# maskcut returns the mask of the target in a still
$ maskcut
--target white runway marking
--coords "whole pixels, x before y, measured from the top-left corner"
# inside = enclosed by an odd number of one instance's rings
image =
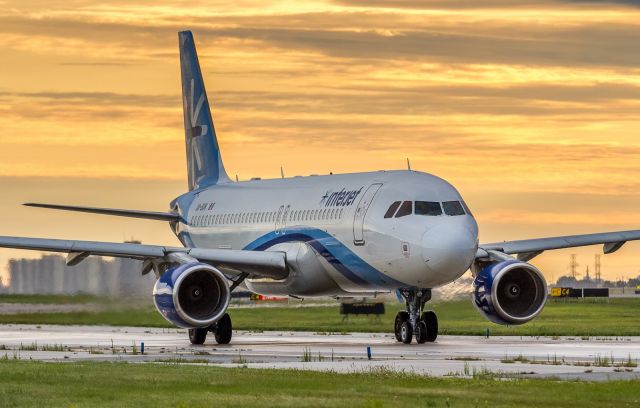
[[[190,346],[185,330],[173,329],[98,326],[0,325],[0,353],[0,357],[35,359],[50,361],[91,360],[122,360],[136,362],[170,361],[203,363],[227,366],[245,365],[252,368],[289,368],[343,372],[366,371],[380,369],[411,372],[435,376],[470,376],[487,372],[528,377],[547,376],[601,380],[623,378],[640,378],[640,370],[635,366],[640,358],[640,337],[603,337],[584,339],[573,337],[550,338],[546,337],[504,337],[440,336],[435,343],[404,345],[396,342],[391,334],[333,334],[298,332],[250,332],[236,331],[230,345],[216,345],[211,334],[203,346]],[[372,348],[372,360],[367,359],[367,346]],[[142,341],[146,347],[144,355],[140,354]]]

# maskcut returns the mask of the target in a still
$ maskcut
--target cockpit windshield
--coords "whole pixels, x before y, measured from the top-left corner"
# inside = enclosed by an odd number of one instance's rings
[[[442,215],[443,211],[441,206],[439,202],[417,201],[415,203],[415,215],[437,216]]]
[[[446,214],[448,216],[456,216],[470,214],[469,210],[465,210],[466,205],[458,201],[447,201],[442,203],[429,201],[395,201],[390,206],[385,213],[384,218],[398,218],[413,214],[424,216],[441,216]]]
[[[465,213],[463,207],[459,201],[446,201],[448,202],[443,202],[443,206],[445,214],[452,216],[464,215]]]

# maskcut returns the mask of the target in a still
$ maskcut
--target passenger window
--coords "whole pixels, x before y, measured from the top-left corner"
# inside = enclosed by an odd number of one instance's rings
[[[464,215],[465,213],[464,209],[459,201],[446,201],[448,202],[443,202],[444,213],[450,216],[455,216]]]
[[[443,214],[441,206],[439,202],[417,201],[415,203],[415,214],[418,215],[435,216],[439,216]]]
[[[397,202],[392,203],[390,207],[388,209],[384,216],[384,218],[392,218],[401,203],[400,201],[395,201]]]
[[[413,202],[411,201],[404,201],[398,210],[394,218],[398,218],[413,214]]]

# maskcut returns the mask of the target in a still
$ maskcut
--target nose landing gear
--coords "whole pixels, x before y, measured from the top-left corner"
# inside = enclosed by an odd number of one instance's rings
[[[438,332],[438,322],[436,314],[432,311],[428,311],[422,312],[425,304],[431,299],[431,289],[403,289],[398,290],[405,300],[406,304],[406,311],[401,311],[396,315],[394,327],[396,341],[410,344],[414,335],[417,343],[433,342],[436,340]]]

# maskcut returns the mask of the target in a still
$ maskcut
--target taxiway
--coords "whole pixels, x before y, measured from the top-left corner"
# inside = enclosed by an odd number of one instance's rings
[[[469,376],[486,374],[510,376],[597,380],[618,379],[640,379],[640,371],[636,366],[640,356],[640,337],[603,337],[591,338],[569,337],[502,337],[440,336],[435,343],[404,345],[396,342],[392,335],[360,333],[256,332],[236,331],[230,345],[216,345],[211,335],[203,346],[190,346],[185,330],[153,328],[92,326],[15,325],[0,325],[0,357],[57,361],[74,361],[81,360],[208,364],[233,367],[241,365],[253,368],[283,368],[345,372],[356,372],[382,370],[402,371],[434,376]],[[367,348],[371,349],[371,360],[367,354]]]

